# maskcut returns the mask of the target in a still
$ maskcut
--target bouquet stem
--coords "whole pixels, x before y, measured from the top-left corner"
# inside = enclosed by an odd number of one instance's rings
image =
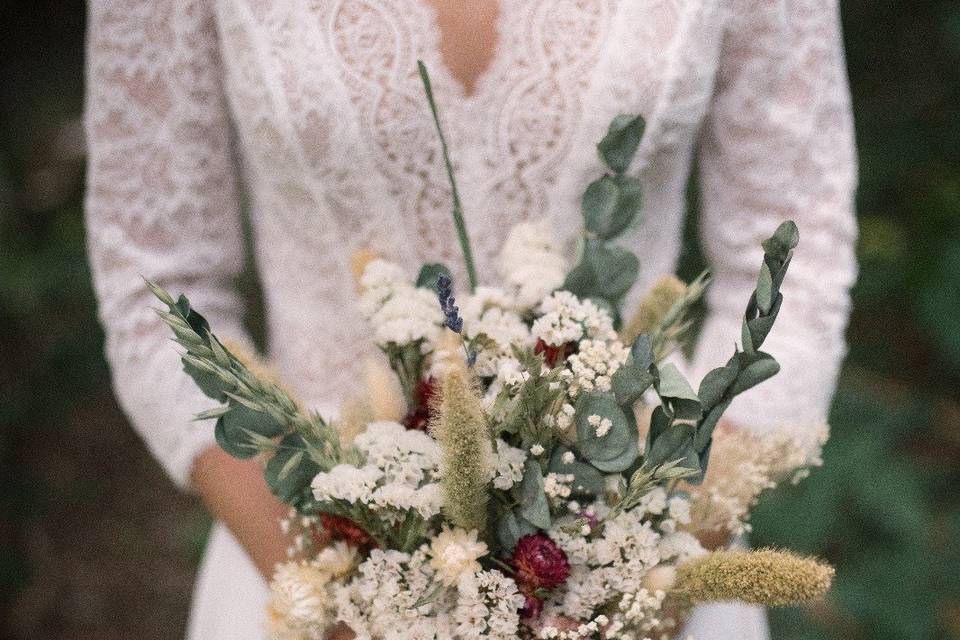
[[[464,255],[471,293],[475,291],[477,284],[476,270],[463,213],[457,185],[444,134],[441,126],[428,72],[423,62],[418,59],[418,68],[440,142],[442,154],[451,188],[453,207],[452,213],[459,241]]]

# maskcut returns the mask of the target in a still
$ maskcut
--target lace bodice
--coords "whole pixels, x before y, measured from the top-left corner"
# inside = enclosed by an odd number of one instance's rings
[[[679,250],[687,178],[697,155],[703,206],[702,234],[715,276],[707,322],[691,369],[700,373],[727,358],[739,336],[739,320],[761,259],[757,243],[787,217],[797,220],[803,237],[786,285],[782,320],[767,342],[785,372],[733,406],[730,415],[760,430],[815,421],[825,414],[840,359],[854,265],[853,160],[850,112],[835,0],[501,0],[496,53],[469,96],[443,63],[437,15],[423,0],[96,0],[90,3],[87,122],[89,150],[88,241],[116,390],[129,417],[175,480],[185,485],[194,455],[212,442],[212,429],[189,418],[210,404],[187,380],[140,277],[147,276],[174,292],[185,291],[221,334],[242,337],[240,304],[232,285],[243,261],[239,183],[251,210],[256,263],[264,286],[271,358],[306,402],[327,411],[359,388],[359,365],[370,346],[356,309],[349,256],[368,247],[415,270],[421,262],[445,262],[461,275],[459,250],[449,216],[450,196],[414,61],[421,57],[429,66],[453,154],[480,272],[490,274],[505,228],[518,219],[548,216],[571,237],[580,226],[578,199],[585,185],[603,171],[593,147],[617,112],[644,113],[648,131],[631,169],[645,184],[646,220],[625,239],[641,256],[643,275],[636,294],[657,275],[672,269]]]

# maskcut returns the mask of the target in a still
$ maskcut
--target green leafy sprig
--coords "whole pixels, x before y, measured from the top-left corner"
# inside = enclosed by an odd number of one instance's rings
[[[643,116],[619,115],[611,123],[607,133],[598,145],[600,157],[612,173],[607,173],[587,187],[581,202],[581,208],[584,219],[584,242],[580,261],[567,276],[563,288],[582,298],[589,298],[613,310],[615,318],[619,318],[618,304],[633,285],[639,272],[639,261],[633,253],[612,242],[638,220],[642,209],[642,187],[638,179],[625,173],[638,148],[645,129]]]
[[[188,299],[182,294],[176,301],[165,289],[147,280],[147,286],[156,297],[168,307],[167,311],[158,309],[157,313],[175,334],[174,341],[186,350],[182,355],[184,370],[207,396],[224,404],[198,414],[198,420],[216,419],[215,435],[218,445],[231,456],[243,459],[265,452],[273,453],[265,468],[265,477],[272,491],[281,501],[302,509],[311,502],[310,482],[318,472],[329,469],[341,462],[359,462],[356,450],[342,450],[337,432],[316,413],[304,415],[290,396],[280,387],[257,376],[222,344],[211,331],[207,320],[190,306]]]

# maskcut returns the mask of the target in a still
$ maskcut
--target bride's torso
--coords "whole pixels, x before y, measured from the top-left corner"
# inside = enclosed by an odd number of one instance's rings
[[[569,237],[580,227],[579,198],[585,185],[603,173],[594,146],[617,113],[643,113],[649,125],[633,167],[645,184],[646,222],[627,240],[639,251],[646,279],[671,269],[679,247],[686,180],[694,139],[712,91],[724,19],[721,3],[709,0],[501,0],[492,20],[497,42],[471,79],[455,76],[463,62],[452,59],[436,8],[425,0],[291,0],[287,2],[218,1],[217,17],[227,96],[238,137],[237,145],[251,206],[257,261],[264,285],[273,357],[309,401],[323,404],[346,395],[367,343],[356,312],[349,257],[358,249],[371,249],[407,265],[413,276],[421,262],[443,262],[462,275],[460,251],[450,217],[450,194],[435,132],[416,68],[418,58],[430,69],[461,192],[481,279],[494,273],[494,259],[506,231],[517,220],[550,216],[559,232]]]

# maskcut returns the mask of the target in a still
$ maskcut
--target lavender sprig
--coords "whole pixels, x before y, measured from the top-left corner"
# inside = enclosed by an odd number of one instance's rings
[[[462,332],[464,321],[459,311],[459,307],[455,304],[456,299],[453,295],[453,286],[452,279],[442,272],[437,278],[437,291],[439,303],[445,319],[443,325],[461,336],[466,356],[467,365],[472,367],[476,363],[477,353],[470,349]]]
[[[440,305],[445,317],[444,325],[459,335],[462,332],[463,320],[459,313],[459,309],[455,302],[455,298],[453,295],[452,279],[446,274],[440,274],[437,279],[437,292]]]

